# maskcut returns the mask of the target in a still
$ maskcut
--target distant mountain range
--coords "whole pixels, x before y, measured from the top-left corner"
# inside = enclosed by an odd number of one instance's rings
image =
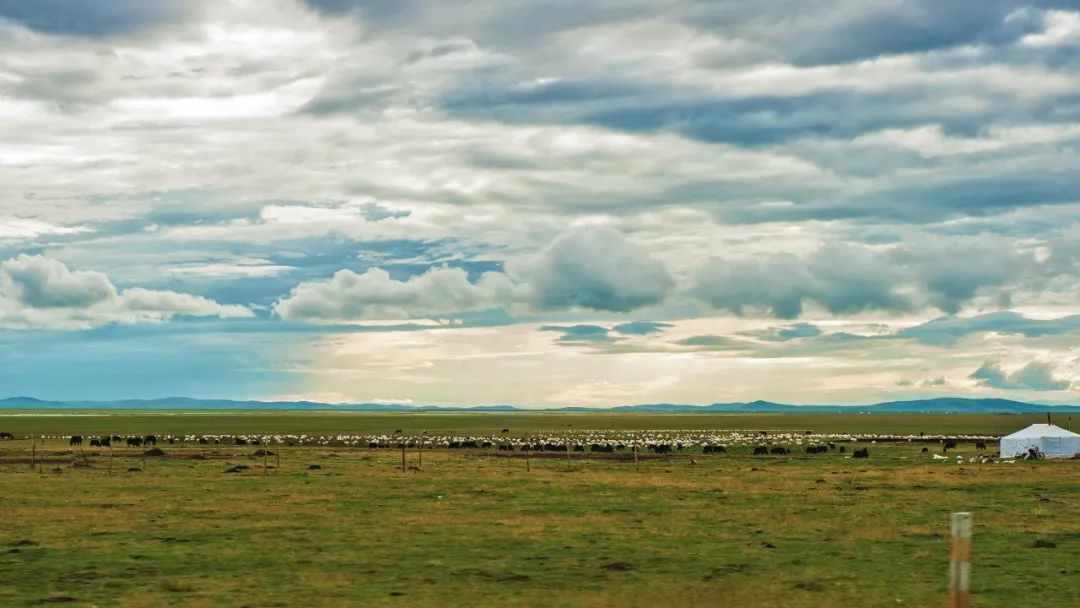
[[[631,405],[602,408],[572,406],[539,410],[508,405],[463,406],[411,405],[373,403],[331,404],[307,401],[278,401],[272,402],[182,398],[138,399],[115,401],[48,401],[27,397],[0,398],[0,410],[58,410],[69,409],[82,410],[101,409],[116,410],[281,411],[285,410],[296,411],[477,412],[516,412],[520,411],[577,412],[756,413],[784,412],[813,413],[867,412],[872,413],[992,413],[1007,414],[1052,412],[1057,413],[1080,413],[1080,405],[1045,405],[1002,399],[944,398],[886,402],[864,405],[843,406],[839,405],[794,405],[760,401],[741,403],[716,403],[709,405],[657,404]]]

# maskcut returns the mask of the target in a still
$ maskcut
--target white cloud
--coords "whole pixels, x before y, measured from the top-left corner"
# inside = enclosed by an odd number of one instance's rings
[[[243,306],[223,305],[203,297],[169,291],[151,290],[136,287],[120,290],[101,272],[72,270],[59,261],[42,256],[24,255],[0,262],[0,328],[84,329],[111,323],[161,322],[177,316],[251,317],[253,312]]]
[[[471,283],[467,272],[461,268],[435,267],[405,280],[396,280],[383,268],[370,268],[361,274],[346,269],[338,270],[330,280],[303,282],[274,305],[274,312],[284,319],[321,322],[424,318],[460,312],[500,308],[528,307],[537,310],[571,310],[578,309],[625,312],[662,302],[674,283],[664,265],[613,228],[600,226],[574,228],[558,236],[538,254],[513,260],[506,272],[487,272]]]
[[[346,269],[338,270],[330,280],[305,282],[295,287],[289,295],[274,304],[273,311],[283,319],[314,322],[351,322],[368,320],[405,319],[491,308],[512,303],[517,289],[502,273],[487,272],[475,283],[471,283],[466,272],[460,268],[434,267],[424,273],[405,280],[394,280],[387,271],[380,268],[371,268],[361,274]]]

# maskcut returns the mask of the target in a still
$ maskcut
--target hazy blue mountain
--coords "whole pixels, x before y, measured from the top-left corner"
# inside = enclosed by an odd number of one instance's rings
[[[773,412],[831,413],[842,412],[907,413],[1040,413],[1049,411],[1059,413],[1080,413],[1080,406],[1035,404],[1003,399],[937,398],[850,406],[832,405],[791,405],[758,400],[750,402],[718,403],[703,406],[682,404],[648,404],[619,406],[611,408],[594,408],[579,406],[548,408],[540,411],[575,412],[605,411],[622,412],[768,413]],[[271,402],[175,397],[152,399],[135,399],[115,401],[49,401],[28,397],[0,398],[0,410],[101,409],[130,410],[254,410],[269,411],[280,410],[303,411],[451,411],[496,412],[535,411],[509,405],[455,406],[386,404],[374,403],[332,404],[307,401],[287,401]]]

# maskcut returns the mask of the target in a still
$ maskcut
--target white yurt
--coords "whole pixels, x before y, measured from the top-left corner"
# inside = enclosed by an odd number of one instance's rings
[[[1028,427],[1002,438],[999,445],[1001,458],[1014,458],[1028,453],[1029,448],[1036,447],[1048,458],[1069,458],[1080,452],[1080,435],[1052,424],[1033,424]]]

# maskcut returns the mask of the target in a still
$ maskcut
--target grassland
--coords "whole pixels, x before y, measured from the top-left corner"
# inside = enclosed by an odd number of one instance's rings
[[[97,434],[116,433],[231,434],[235,433],[270,434],[384,433],[399,429],[415,434],[421,431],[470,434],[488,434],[507,428],[522,432],[554,432],[578,429],[628,430],[639,429],[731,429],[813,430],[817,432],[928,434],[935,433],[1006,434],[1035,422],[1045,422],[1044,415],[922,414],[782,414],[588,413],[437,413],[275,412],[139,412],[98,410],[82,412],[46,413],[23,411],[0,412],[0,430],[20,435],[37,434]]]
[[[422,468],[401,471],[399,451],[315,446],[278,448],[281,466],[264,475],[253,446],[162,445],[168,458],[141,458],[138,450],[116,450],[111,469],[106,450],[71,451],[59,442],[46,446],[39,470],[28,467],[29,441],[0,441],[0,605],[173,606],[750,606],[942,606],[945,594],[949,512],[971,510],[976,520],[973,585],[975,606],[1080,606],[1080,461],[963,465],[930,461],[918,444],[873,445],[870,460],[848,460],[838,454],[753,457],[740,450],[728,455],[681,454],[634,463],[597,457],[543,458],[508,458],[493,451],[424,451]],[[109,416],[0,417],[0,431],[43,434],[384,432],[396,428],[485,433],[506,425],[518,432],[575,428],[652,429],[755,428],[846,432],[925,432],[1004,433],[1035,420],[1019,416],[689,416],[513,415],[229,414],[176,415],[115,413]],[[235,464],[252,467],[236,475],[223,472]],[[416,453],[408,453],[410,467],[419,465]],[[958,453],[975,454],[967,444]]]

